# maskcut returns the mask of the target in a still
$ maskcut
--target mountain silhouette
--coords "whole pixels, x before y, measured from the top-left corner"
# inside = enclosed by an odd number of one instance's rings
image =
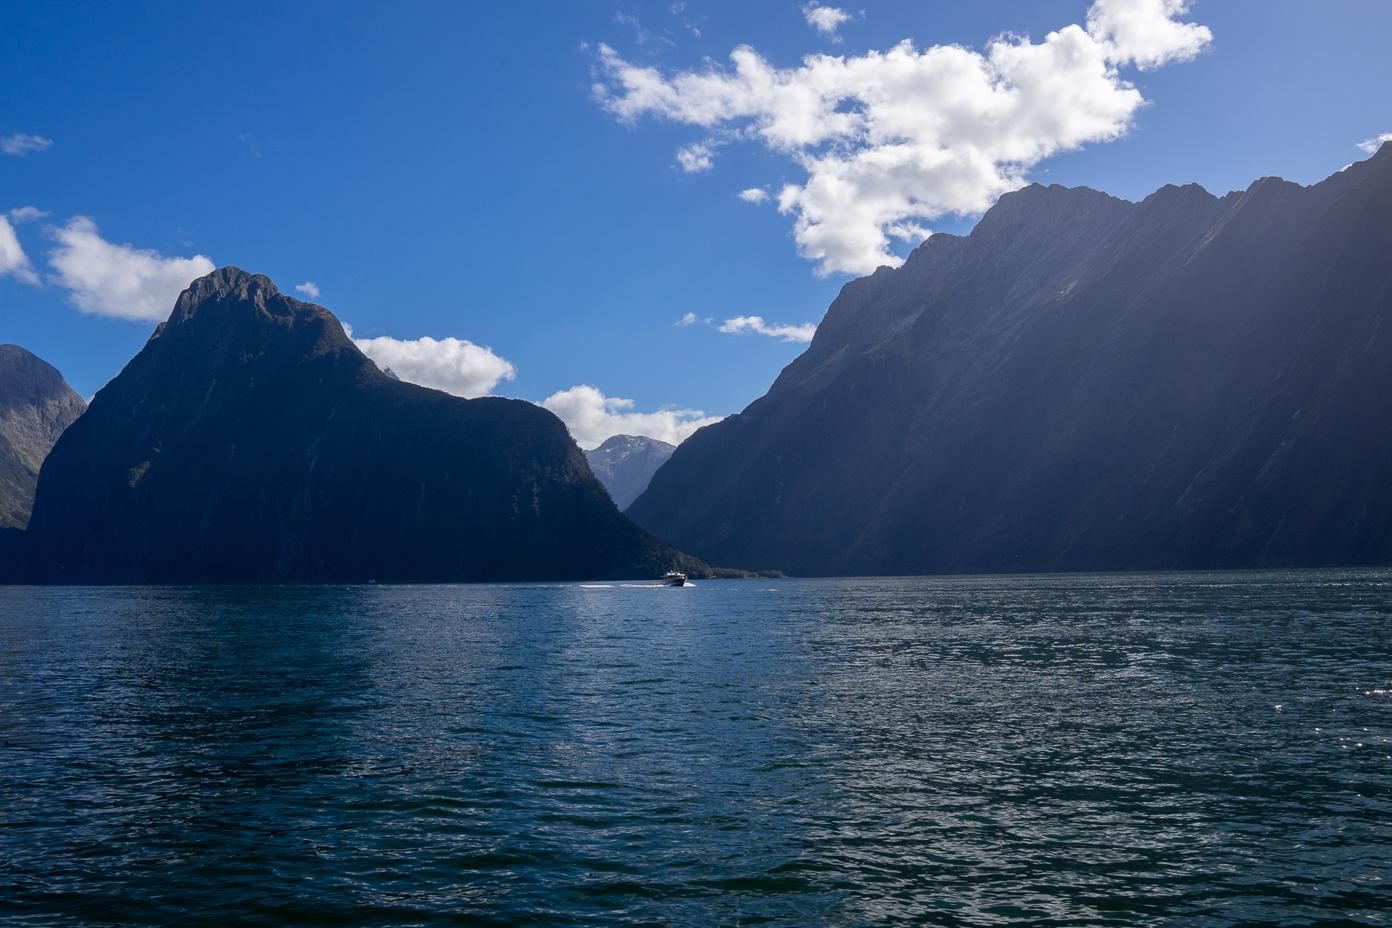
[[[1386,564],[1392,557],[1392,144],[1310,188],[1271,177],[1219,198],[1196,186],[1166,187],[1136,204],[1087,189],[1033,186],[1003,196],[968,236],[931,236],[897,269],[885,268],[843,287],[808,349],[749,407],[685,441],[627,513],[640,524],[703,559],[805,574],[874,574]]]
[[[259,582],[472,581],[649,577],[675,567],[700,566],[636,527],[613,505],[559,419],[535,404],[504,398],[463,399],[393,379],[363,355],[327,309],[287,297],[267,278],[227,266],[192,283],[137,356],[93,400],[89,409],[59,440],[42,469],[25,547],[30,576],[48,582]]]

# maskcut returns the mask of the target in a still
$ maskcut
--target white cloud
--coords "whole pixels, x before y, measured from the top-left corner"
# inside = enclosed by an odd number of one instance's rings
[[[673,444],[679,444],[701,427],[720,421],[722,417],[705,415],[703,411],[687,409],[665,409],[648,413],[634,411],[635,404],[632,400],[605,396],[598,388],[588,385],[580,385],[552,394],[540,404],[555,414],[564,422],[579,445],[586,449],[595,448],[608,438],[620,434],[647,436]]]
[[[320,289],[316,283],[312,281],[307,281],[293,286],[296,291],[312,299],[317,299],[320,295]]]
[[[698,173],[708,171],[713,167],[713,155],[712,146],[708,143],[696,143],[677,150],[676,157],[679,165],[685,173]]]
[[[33,221],[41,220],[49,215],[48,211],[41,210],[33,206],[25,206],[9,210],[9,217],[14,223],[18,224]]]
[[[439,339],[424,337],[412,340],[402,340],[384,336],[373,338],[352,338],[352,326],[344,325],[345,330],[360,350],[382,368],[390,368],[402,380],[469,398],[489,395],[500,381],[515,379],[515,366],[486,347],[453,337]]]
[[[1368,139],[1358,144],[1358,148],[1368,154],[1375,154],[1384,143],[1392,142],[1392,132],[1388,132]]]
[[[39,286],[40,281],[20,243],[13,227],[7,217],[0,213],[0,277],[10,276],[28,284]]]
[[[1108,48],[1108,60],[1117,65],[1133,64],[1145,71],[1172,62],[1192,60],[1212,39],[1212,32],[1205,26],[1176,21],[1188,12],[1189,0],[1094,0],[1086,19],[1088,34]]]
[[[802,12],[808,25],[819,32],[832,37],[834,41],[840,41],[836,34],[839,27],[851,18],[850,14],[839,8],[819,5],[815,3],[802,6]]]
[[[607,44],[598,46],[597,102],[623,122],[651,116],[721,134],[723,140],[752,139],[795,162],[806,174],[805,183],[786,185],[777,196],[780,211],[793,217],[795,239],[801,255],[818,263],[819,273],[868,273],[878,266],[901,264],[891,240],[915,246],[929,231],[925,224],[949,214],[979,215],[1005,192],[1026,184],[1029,169],[1051,155],[1123,136],[1145,101],[1137,88],[1119,73],[1124,66],[1152,67],[1193,57],[1212,37],[1206,27],[1174,21],[1186,8],[1181,0],[1095,0],[1085,26],[1067,25],[1036,42],[1011,34],[995,38],[981,51],[946,45],[919,50],[910,42],[856,56],[809,55],[797,67],[777,68],[747,45],[731,52],[731,64],[669,74],[625,60]]]
[[[58,243],[48,260],[55,273],[54,281],[71,291],[70,300],[80,311],[131,320],[159,321],[168,316],[180,292],[193,280],[214,271],[214,264],[207,256],[199,255],[190,258],[164,257],[155,251],[106,241],[100,235],[94,221],[86,217],[77,217],[53,233]]]
[[[718,331],[727,334],[756,334],[776,338],[786,342],[806,343],[811,341],[816,331],[816,325],[809,323],[794,325],[768,323],[759,315],[733,317],[726,320],[717,327]]]
[[[816,329],[815,324],[809,323],[794,325],[767,322],[762,316],[754,315],[732,317],[717,324],[713,318],[707,317],[703,319],[692,312],[687,312],[673,325],[684,328],[701,323],[716,328],[720,333],[740,335],[756,334],[780,339],[787,342],[806,343],[811,341]]]
[[[761,188],[748,188],[739,192],[738,196],[742,201],[753,204],[761,204],[769,200],[769,195],[767,191]]]
[[[20,133],[16,133],[0,138],[0,151],[7,155],[14,156],[23,156],[32,152],[41,152],[47,149],[53,144],[51,140],[38,135]]]

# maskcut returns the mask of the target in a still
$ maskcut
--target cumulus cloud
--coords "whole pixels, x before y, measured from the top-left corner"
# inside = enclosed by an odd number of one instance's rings
[[[767,191],[761,188],[746,188],[738,193],[738,198],[745,202],[753,204],[761,204],[769,201],[769,195]]]
[[[1358,148],[1368,154],[1375,154],[1381,147],[1385,143],[1392,142],[1392,132],[1388,132],[1368,139],[1358,144]]]
[[[0,277],[12,277],[25,283],[38,286],[40,281],[18,239],[15,230],[6,216],[0,214]]]
[[[779,339],[786,342],[807,343],[811,341],[816,331],[816,325],[811,323],[796,325],[769,323],[757,315],[734,317],[726,320],[717,327],[718,331],[727,334],[756,334]]]
[[[48,211],[41,210],[33,206],[25,206],[9,210],[9,219],[16,224],[41,220],[49,215]]]
[[[709,171],[713,166],[713,149],[709,143],[696,143],[679,149],[676,154],[678,164],[685,173],[698,173]]]
[[[695,313],[688,311],[674,324],[677,327],[688,327],[697,323],[699,320]]]
[[[1176,21],[1188,12],[1189,0],[1094,0],[1086,19],[1088,34],[1107,47],[1109,60],[1116,65],[1133,64],[1145,71],[1172,62],[1192,60],[1212,39],[1212,32],[1203,25]]]
[[[7,155],[14,156],[23,156],[32,152],[41,152],[49,148],[53,143],[50,139],[37,135],[21,133],[16,133],[8,136],[0,137],[0,151]]]
[[[595,386],[579,385],[566,390],[555,392],[540,404],[555,414],[564,422],[579,445],[587,450],[597,447],[610,437],[620,434],[646,436],[673,444],[679,444],[701,427],[720,421],[722,417],[705,415],[703,411],[688,409],[664,409],[653,412],[638,412],[633,400],[607,396]]]
[[[806,175],[805,183],[785,185],[777,196],[779,211],[791,217],[799,253],[818,264],[819,273],[864,273],[903,262],[893,248],[916,245],[929,231],[927,224],[946,215],[979,215],[1003,193],[1026,184],[1029,169],[1051,155],[1123,136],[1145,101],[1137,88],[1120,73],[1123,67],[1149,68],[1194,57],[1212,38],[1207,27],[1175,20],[1187,10],[1183,0],[1095,0],[1084,25],[1067,25],[1036,41],[1008,34],[991,40],[982,51],[947,45],[919,49],[908,39],[890,49],[853,56],[808,55],[797,67],[777,68],[748,45],[733,50],[729,65],[672,73],[628,62],[608,45],[598,45],[597,102],[626,123],[653,117],[696,127],[726,140],[751,139],[792,160]]]
[[[130,320],[159,321],[168,316],[179,293],[193,280],[214,271],[214,263],[206,256],[198,255],[188,258],[163,256],[153,250],[109,242],[102,238],[94,221],[86,217],[77,217],[53,233],[58,244],[49,256],[49,264],[55,273],[54,281],[70,291],[70,300],[80,311]]]
[[[850,14],[839,8],[819,5],[815,3],[802,6],[802,12],[807,24],[817,31],[838,41],[837,32],[840,26],[851,18]]]
[[[345,325],[345,331],[363,353],[384,369],[389,368],[402,380],[467,398],[489,395],[501,380],[514,380],[516,373],[514,365],[484,346],[453,337],[439,339],[424,337],[412,340],[403,340],[384,336],[373,338],[354,338],[351,326]]]
[[[317,299],[320,295],[320,289],[316,283],[312,281],[307,281],[293,286],[296,291],[312,299]]]

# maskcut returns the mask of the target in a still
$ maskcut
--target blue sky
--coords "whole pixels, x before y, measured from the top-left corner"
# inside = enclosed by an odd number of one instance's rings
[[[779,191],[809,181],[798,151],[769,142],[755,125],[779,112],[696,123],[680,115],[700,108],[686,90],[658,105],[626,94],[623,75],[651,73],[669,90],[689,71],[731,75],[730,51],[746,44],[771,68],[795,75],[803,56],[819,52],[857,62],[909,38],[918,51],[949,43],[980,51],[1002,32],[1042,43],[1050,31],[1088,22],[1087,0],[894,1],[839,4],[849,18],[823,33],[797,2],[468,4],[242,3],[46,4],[0,1],[0,137],[18,152],[0,155],[0,212],[31,206],[48,215],[9,220],[31,272],[0,275],[0,340],[20,343],[56,364],[83,395],[91,395],[139,349],[155,322],[111,317],[123,269],[72,269],[116,293],[88,293],[89,313],[74,306],[85,298],[50,260],[67,240],[70,261],[127,260],[129,253],[91,251],[102,242],[152,251],[151,261],[202,256],[269,275],[285,290],[312,280],[325,304],[365,339],[459,338],[487,348],[516,374],[493,390],[538,401],[583,384],[598,390],[555,403],[585,445],[623,424],[660,434],[678,419],[612,418],[675,408],[727,415],[759,396],[804,345],[744,324],[740,334],[721,333],[719,323],[757,314],[766,326],[812,324],[873,250],[845,244],[866,225],[844,222],[830,251],[816,257],[815,233],[797,233],[798,210],[741,200],[741,190]],[[1209,38],[1179,37],[1166,60],[1142,71],[1146,50],[1117,53],[1117,74],[1144,97],[1113,138],[1066,144],[1009,176],[1098,188],[1133,200],[1166,183],[1198,182],[1220,193],[1272,173],[1310,183],[1363,156],[1356,143],[1392,130],[1392,3],[1365,0],[1316,4],[1271,0],[1196,0],[1178,21],[1207,27]],[[951,106],[952,88],[933,82],[903,102],[913,114]],[[434,364],[474,364],[463,345],[407,347]],[[976,209],[910,222],[914,230],[967,231]],[[710,168],[684,172],[677,151],[708,143]],[[941,197],[951,205],[993,196],[988,183]],[[78,251],[76,217],[90,217],[85,251]],[[600,395],[634,402],[596,410]]]

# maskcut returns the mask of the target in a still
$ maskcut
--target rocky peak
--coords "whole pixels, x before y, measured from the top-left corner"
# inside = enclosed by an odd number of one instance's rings
[[[290,349],[291,343],[279,341],[273,330],[290,329],[303,333],[304,337],[293,342],[304,356],[342,350],[358,353],[338,321],[327,309],[297,300],[282,293],[268,277],[228,265],[195,280],[182,292],[168,321],[159,326],[151,338],[152,342],[178,332],[180,341],[190,339],[210,348],[255,344]]]
[[[606,439],[598,448],[585,452],[592,471],[609,492],[612,499],[620,509],[625,508],[645,490],[653,475],[675,450],[675,446],[646,436],[616,435]]]
[[[64,381],[60,373],[51,365],[19,346],[0,344],[0,528],[23,528],[28,521],[39,469],[62,432],[85,411],[86,404]]]
[[[1002,195],[976,226],[978,230],[990,231],[995,227],[1033,221],[1057,216],[1089,212],[1111,205],[1130,205],[1125,201],[1089,187],[1068,187],[1056,184],[1047,186],[1035,183]]]
[[[18,404],[26,404],[66,394],[71,392],[57,369],[22,347],[10,344],[0,344],[0,416]]]
[[[268,298],[280,295],[280,291],[270,279],[264,275],[252,274],[234,266],[225,266],[193,281],[181,295],[176,306],[176,311],[187,306],[196,306],[205,302],[226,300],[230,298],[264,304]]]
[[[670,450],[675,448],[675,445],[645,436],[615,435],[607,439],[594,450],[615,454],[627,454],[654,447]]]
[[[299,306],[309,307],[283,295],[268,277],[258,274],[252,274],[234,266],[225,266],[191,282],[178,298],[167,325],[179,325],[209,313],[208,306],[231,306],[246,307],[261,315],[286,315]]]
[[[974,248],[1019,255],[1035,255],[1057,249],[1063,242],[1068,248],[1096,240],[1112,231],[1135,207],[1132,203],[1086,187],[1045,186],[1034,184],[1002,196],[982,218],[969,236]]]
[[[1180,208],[1214,201],[1217,198],[1201,185],[1193,183],[1182,185],[1166,184],[1141,201],[1142,207],[1162,205],[1168,208]]]

